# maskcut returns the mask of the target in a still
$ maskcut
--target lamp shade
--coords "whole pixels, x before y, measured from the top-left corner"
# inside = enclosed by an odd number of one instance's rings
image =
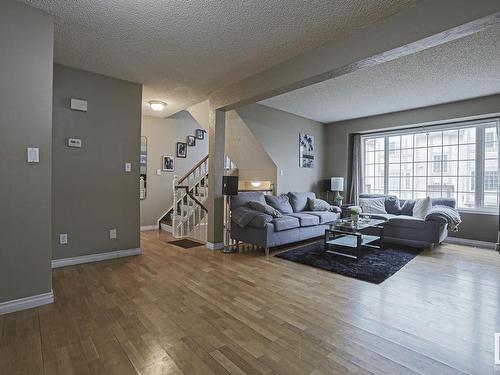
[[[344,178],[342,177],[332,177],[331,180],[331,191],[344,191]]]
[[[222,189],[222,194],[227,196],[231,196],[239,194],[238,193],[238,176],[223,176]]]

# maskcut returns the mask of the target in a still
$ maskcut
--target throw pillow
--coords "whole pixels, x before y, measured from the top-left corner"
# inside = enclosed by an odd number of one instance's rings
[[[308,197],[308,205],[310,210],[313,211],[330,211],[331,209],[331,205],[327,202],[321,199],[317,199]]]
[[[282,217],[282,214],[276,209],[271,206],[270,205],[255,201],[250,201],[248,204],[250,208],[251,208],[257,211],[270,215],[274,218],[278,218]]]
[[[386,214],[387,212],[385,208],[385,203],[386,197],[379,197],[375,198],[360,198],[359,201],[359,205],[361,208],[363,212],[373,214]]]
[[[270,195],[265,195],[265,199],[267,204],[276,209],[280,212],[284,214],[288,214],[293,213],[293,210],[291,205],[290,204],[289,199],[287,195],[274,196]]]
[[[401,209],[399,199],[395,196],[388,196],[385,202],[385,206],[387,213],[395,215],[400,215],[401,213]]]
[[[340,207],[332,205],[331,207],[330,205],[330,211],[335,213],[339,213],[339,215],[342,211],[342,209]]]
[[[308,209],[308,198],[314,199],[317,197],[316,196],[314,192],[289,192],[287,195],[289,199],[290,204],[292,208],[294,213],[305,211]]]
[[[401,207],[401,210],[400,215],[411,216],[413,216],[413,210],[416,200],[406,200]]]
[[[413,209],[413,217],[424,219],[430,211],[432,207],[432,205],[430,197],[426,197],[426,198],[416,200]]]

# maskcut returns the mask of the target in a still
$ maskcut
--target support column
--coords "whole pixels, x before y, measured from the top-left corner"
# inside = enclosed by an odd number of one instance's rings
[[[221,249],[224,245],[224,197],[222,194],[222,180],[224,172],[225,142],[225,112],[211,108],[209,114],[209,167],[208,190],[208,222],[207,245],[208,249]]]

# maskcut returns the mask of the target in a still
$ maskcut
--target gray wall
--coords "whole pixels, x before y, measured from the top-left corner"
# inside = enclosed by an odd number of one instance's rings
[[[53,22],[50,17],[34,9],[10,0],[1,0],[0,5],[0,171],[1,178],[0,192],[0,302],[50,292],[51,288],[51,149],[52,101]],[[40,164],[27,164],[26,153],[29,146],[40,148]]]
[[[54,68],[53,121],[53,259],[59,259],[140,247],[139,222],[139,160],[142,86],[124,81],[56,64]],[[88,112],[79,112],[70,110],[70,97],[88,100]],[[68,148],[65,144],[67,137],[81,138],[84,144],[81,149]],[[59,245],[59,233],[68,233],[68,245]],[[115,228],[118,232],[118,239],[109,240],[109,230]],[[132,173],[125,173],[124,168],[126,162],[132,162]]]
[[[390,129],[409,127],[417,125],[467,120],[479,117],[491,117],[500,114],[500,95],[491,96],[412,110],[334,123],[327,126],[326,131],[326,137],[328,145],[327,170],[329,175],[350,177],[351,134]],[[463,222],[459,232],[450,235],[464,238],[483,241],[496,242],[498,215],[462,213]]]
[[[173,176],[178,175],[179,179],[208,154],[208,132],[203,140],[196,140],[196,147],[188,147],[187,158],[176,158],[176,142],[186,142],[187,135],[195,135],[195,130],[202,128],[187,111],[182,111],[166,119],[145,116],[142,119],[142,136],[147,137],[148,149],[147,176],[147,196],[145,200],[141,200],[140,206],[141,220],[141,226],[156,225],[159,218],[171,207],[173,202],[172,184]],[[175,157],[175,172],[166,172],[162,171],[160,176],[156,175],[156,170],[161,168],[161,155],[170,155]]]
[[[290,191],[319,191],[319,182],[325,175],[326,159],[325,136],[326,130],[323,124],[259,104],[251,104],[238,109],[236,111],[261,145],[278,167],[277,188],[277,193],[284,193]],[[316,155],[314,169],[299,168],[299,133],[305,133],[315,136]],[[280,168],[285,174],[280,175]]]

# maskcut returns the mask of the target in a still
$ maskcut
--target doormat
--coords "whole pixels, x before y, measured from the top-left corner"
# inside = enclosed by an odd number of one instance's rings
[[[187,249],[195,247],[204,246],[204,244],[196,241],[194,241],[187,239],[179,239],[181,240],[177,240],[168,242],[170,244],[181,247],[185,249]]]

